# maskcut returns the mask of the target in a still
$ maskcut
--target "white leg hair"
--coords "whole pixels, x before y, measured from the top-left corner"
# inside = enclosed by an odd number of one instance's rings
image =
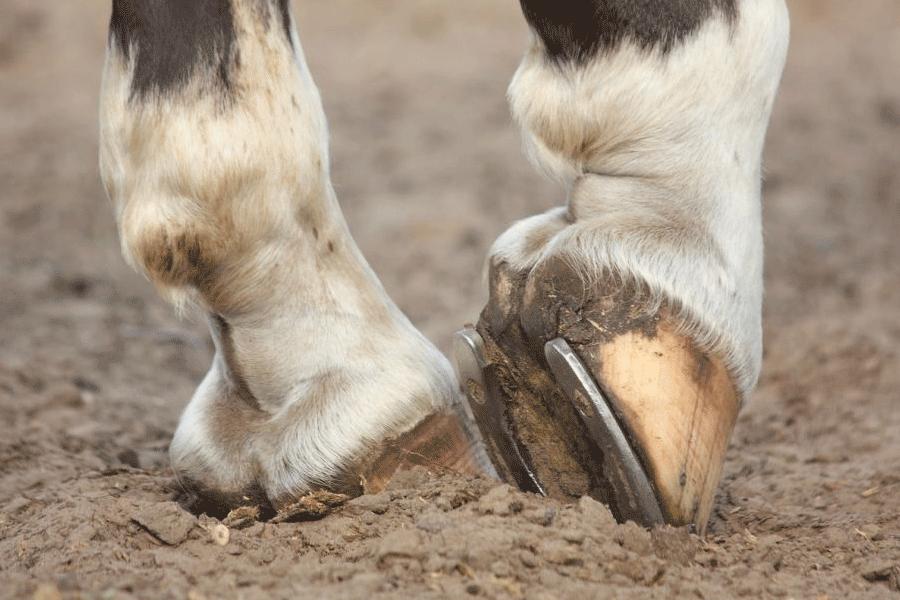
[[[568,205],[517,223],[496,241],[489,255],[494,264],[506,260],[515,271],[527,271],[552,257],[563,258],[580,275],[588,289],[608,274],[649,285],[656,307],[665,301],[683,324],[683,330],[705,350],[722,357],[743,403],[757,381],[762,355],[761,313],[763,248],[760,211],[760,162],[765,133],[786,55],[789,33],[788,14],[783,0],[741,0],[734,23],[715,15],[668,53],[644,49],[626,39],[618,47],[582,63],[556,63],[547,59],[538,35],[516,73],[509,90],[512,111],[521,128],[530,157],[543,172],[566,185]]]
[[[326,118],[292,24],[292,41],[275,26],[263,27],[253,2],[233,1],[235,44],[240,53],[230,73],[231,95],[218,94],[199,68],[185,86],[165,94],[133,95],[130,89],[137,48],[126,56],[110,41],[104,73],[101,106],[101,172],[116,213],[124,256],[178,307],[194,303],[208,314],[217,349],[211,369],[186,408],[170,448],[174,468],[183,478],[224,494],[240,494],[251,486],[261,487],[273,503],[331,482],[366,455],[385,436],[410,429],[425,416],[452,403],[457,388],[447,359],[419,333],[389,298],[352,239],[330,183]]]

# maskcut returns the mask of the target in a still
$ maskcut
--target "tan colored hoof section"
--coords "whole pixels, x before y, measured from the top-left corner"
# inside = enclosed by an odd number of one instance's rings
[[[649,336],[638,330],[625,332],[604,343],[585,345],[575,348],[626,431],[654,486],[665,521],[674,525],[693,524],[700,535],[705,532],[729,442],[739,412],[739,400],[727,372],[721,361],[698,350],[690,339],[676,332],[672,321],[662,318],[657,325],[655,335]]]

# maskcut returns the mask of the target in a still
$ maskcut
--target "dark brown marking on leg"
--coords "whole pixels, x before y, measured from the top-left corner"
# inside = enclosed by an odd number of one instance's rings
[[[171,286],[191,285],[204,294],[208,293],[215,281],[222,250],[218,243],[211,241],[209,236],[203,236],[189,228],[172,236],[164,228],[145,233],[137,248],[137,255],[141,257],[147,273],[160,284]]]
[[[174,258],[174,253],[170,247],[165,247],[162,251],[161,255],[157,261],[149,261],[151,264],[156,262],[158,268],[152,270],[164,273],[171,273],[173,268]],[[150,267],[150,263],[146,266]]]
[[[149,95],[165,95],[184,86],[199,68],[216,74],[212,79],[227,92],[230,88],[229,70],[232,50],[235,44],[235,32],[231,3],[218,0],[161,0],[150,2],[135,0],[114,0],[109,30],[110,36],[124,57],[130,57],[132,50],[136,51],[131,88],[131,96],[139,98]]]
[[[714,15],[719,14],[731,24],[737,17],[737,1],[733,0],[573,0],[563,3],[550,0],[521,0],[521,6],[526,19],[544,43],[548,58],[559,63],[572,61],[581,64],[588,62],[599,52],[614,51],[623,40],[631,40],[644,49],[656,49],[665,54],[669,52]]]
[[[293,48],[290,8],[289,0],[278,0],[278,9],[280,14],[282,26],[287,39],[292,48]]]
[[[315,207],[302,203],[298,208],[296,214],[297,223],[304,229],[311,228],[314,237],[317,241],[322,230],[323,222],[324,218],[320,211]]]

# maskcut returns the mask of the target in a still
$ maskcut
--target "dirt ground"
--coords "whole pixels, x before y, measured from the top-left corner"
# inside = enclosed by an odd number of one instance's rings
[[[109,203],[102,192],[97,169],[97,102],[109,4],[108,0],[0,1],[0,515],[0,598],[67,598],[557,598],[900,598],[900,166],[900,4],[895,0],[792,0],[792,47],[766,149],[764,217],[767,242],[764,369],[758,390],[737,424],[708,534],[702,540],[683,530],[616,525],[603,505],[587,499],[571,506],[529,495],[489,481],[415,471],[395,480],[388,492],[356,499],[332,516],[306,523],[227,523],[192,515],[176,504],[165,451],[181,410],[209,364],[211,347],[202,322],[182,321],[122,262]],[[505,108],[504,90],[525,46],[526,32],[516,1],[307,0],[294,6],[302,41],[330,118],[334,177],[339,197],[359,244],[401,308],[446,352],[455,329],[476,318],[486,298],[480,271],[487,246],[512,221],[561,202],[560,192],[531,172]]]

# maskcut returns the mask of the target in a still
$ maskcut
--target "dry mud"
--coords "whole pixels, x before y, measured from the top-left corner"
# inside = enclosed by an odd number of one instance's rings
[[[794,0],[792,50],[767,144],[764,216],[767,242],[764,369],[759,388],[738,421],[708,534],[702,540],[683,530],[644,531],[632,525],[616,525],[605,507],[588,499],[566,505],[449,473],[410,472],[380,495],[360,497],[326,519],[302,523],[222,522],[184,512],[176,502],[165,450],[179,414],[211,359],[203,323],[179,320],[120,259],[112,216],[97,175],[97,94],[109,6],[106,0],[0,1],[0,524],[0,597],[5,598],[538,598],[900,598],[900,244],[900,5],[894,0]],[[531,173],[507,113],[503,92],[525,44],[526,32],[516,2],[317,0],[295,5],[301,36],[331,122],[334,175],[339,196],[355,236],[400,307],[446,352],[454,329],[476,318],[486,298],[480,271],[487,246],[512,221],[561,202],[560,192]]]

